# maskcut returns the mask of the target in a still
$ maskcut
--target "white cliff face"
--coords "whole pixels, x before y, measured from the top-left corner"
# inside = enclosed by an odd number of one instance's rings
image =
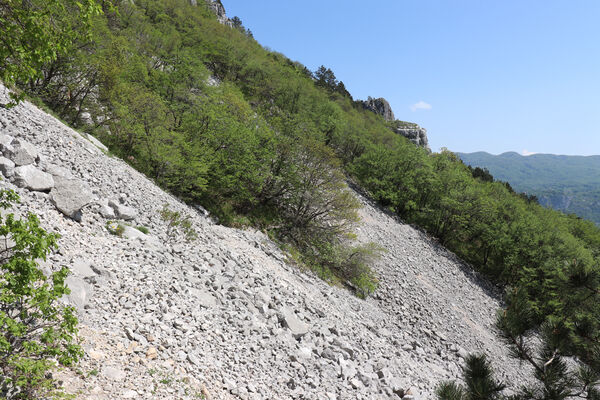
[[[363,205],[358,237],[361,242],[374,241],[387,250],[374,267],[380,278],[380,288],[375,296],[363,302],[341,287],[333,287],[286,261],[287,257],[264,234],[250,229],[238,230],[215,225],[200,209],[186,206],[119,159],[107,156],[100,147],[27,102],[12,109],[0,109],[0,148],[5,158],[0,187],[15,189],[23,200],[14,211],[39,215],[45,229],[60,233],[60,250],[50,256],[44,266],[47,271],[65,265],[73,272],[67,281],[73,292],[66,300],[77,307],[85,355],[79,367],[83,375],[67,371],[60,375],[68,390],[82,398],[191,399],[203,394],[207,398],[275,399],[299,397],[321,399],[431,399],[435,386],[443,380],[459,378],[464,357],[470,352],[487,353],[495,363],[502,381],[520,385],[528,375],[509,355],[493,331],[494,315],[500,304],[495,290],[452,254],[420,232],[386,214],[356,193]],[[17,184],[16,167],[15,140],[31,154],[27,167],[53,179],[45,188]],[[180,232],[174,232],[159,214],[165,205],[189,218],[199,237],[188,243]],[[5,88],[0,87],[0,102],[7,101]],[[124,227],[120,236],[111,233],[120,224]],[[149,228],[146,234],[136,229],[137,225]]]
[[[405,137],[414,143],[418,146],[425,147],[423,148],[429,149],[428,143],[427,130],[423,128],[416,124],[411,127],[398,127],[394,128],[395,132]]]
[[[390,122],[395,120],[395,117],[391,107],[387,100],[383,98],[374,98],[368,97],[367,101],[361,101],[364,108],[369,110],[377,114],[382,116],[386,121]]]
[[[406,123],[402,121],[396,120],[389,102],[383,98],[373,98],[369,97],[366,101],[361,102],[364,108],[382,116],[384,120],[391,123],[394,132],[405,137],[418,146],[420,146],[429,149],[428,143],[427,130],[414,123]]]
[[[205,0],[206,2],[215,13],[217,16],[219,22],[229,26],[233,26],[231,21],[229,19],[226,14],[225,8],[220,0]],[[195,6],[197,5],[198,1],[196,0],[190,0],[190,3]]]

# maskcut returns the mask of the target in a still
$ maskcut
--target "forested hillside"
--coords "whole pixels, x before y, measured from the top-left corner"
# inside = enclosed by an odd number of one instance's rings
[[[206,205],[223,224],[238,226],[251,225],[263,230],[327,280],[348,284],[364,297],[376,289],[377,278],[367,265],[378,251],[374,246],[354,246],[353,231],[359,204],[346,188],[346,181],[355,182],[383,207],[422,229],[508,291],[505,310],[499,314],[498,324],[509,346],[535,370],[539,385],[524,390],[521,398],[599,398],[594,386],[599,377],[600,297],[599,253],[600,231],[592,223],[545,208],[501,183],[468,168],[452,152],[431,153],[395,133],[390,124],[355,101],[333,74],[325,77],[278,53],[263,48],[239,22],[232,27],[220,24],[205,3],[192,6],[188,0],[140,0],[133,2],[101,2],[102,14],[93,17],[90,35],[77,36],[71,45],[44,59],[36,73],[17,76],[16,85],[45,104],[66,122],[101,139],[114,153],[188,203]],[[530,345],[531,332],[537,332],[545,344],[540,349]],[[567,366],[564,358],[574,356],[582,364]]]
[[[515,190],[536,196],[541,204],[568,213],[572,213],[599,224],[600,220],[600,156],[572,156],[545,154],[536,154],[525,157],[513,152],[494,155],[483,152],[475,153],[457,153],[466,164],[474,167],[487,168],[494,177],[500,180],[509,182]]]

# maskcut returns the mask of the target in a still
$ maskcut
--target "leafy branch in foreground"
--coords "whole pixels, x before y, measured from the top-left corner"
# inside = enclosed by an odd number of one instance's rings
[[[46,231],[40,227],[38,218],[32,214],[20,219],[9,213],[0,217],[0,393],[0,398],[7,399],[57,398],[62,393],[57,388],[50,372],[57,364],[67,366],[76,362],[82,353],[80,348],[75,342],[77,331],[77,322],[73,308],[59,304],[60,297],[70,293],[64,282],[68,274],[68,268],[64,267],[48,276],[44,275],[36,260],[45,260],[50,251],[56,247],[57,235]],[[3,190],[0,194],[0,208],[5,210],[12,204],[18,201],[18,197],[13,191]]]

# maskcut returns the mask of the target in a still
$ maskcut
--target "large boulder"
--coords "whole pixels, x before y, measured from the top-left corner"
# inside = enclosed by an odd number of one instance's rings
[[[16,167],[14,171],[14,184],[19,187],[23,187],[35,191],[39,191],[46,192],[51,190],[54,186],[54,180],[51,174],[42,171],[30,164],[28,165]]]
[[[86,282],[82,278],[71,275],[65,279],[65,284],[70,290],[70,294],[64,296],[63,301],[69,304],[74,306],[80,314],[84,312],[85,305],[87,304],[91,295],[94,289]]]
[[[18,166],[22,166],[31,164],[39,159],[39,153],[36,147],[30,143],[22,139],[14,139],[10,145],[6,146],[5,155]]]
[[[75,179],[68,179],[56,176],[58,177],[54,177],[55,184],[50,193],[50,199],[57,209],[63,213],[64,215],[77,221],[81,221],[82,215],[81,209],[90,203],[95,199],[90,189],[83,183]]]
[[[279,315],[279,319],[282,325],[290,330],[293,336],[298,339],[305,335],[309,330],[309,325],[300,320],[292,310],[284,308]]]
[[[15,138],[9,135],[1,134],[0,135],[0,151],[4,152],[11,148],[11,144],[14,139]]]
[[[126,206],[125,205],[113,200],[109,200],[108,205],[114,209],[116,217],[123,220],[133,220],[137,216],[137,212],[134,208]]]
[[[4,157],[0,157],[0,171],[3,175],[4,177],[9,178],[14,174],[15,163],[13,162],[9,159]]]

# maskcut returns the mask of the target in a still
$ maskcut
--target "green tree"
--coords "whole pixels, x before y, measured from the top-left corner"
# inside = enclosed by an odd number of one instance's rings
[[[37,264],[38,260],[45,260],[48,253],[56,247],[57,235],[45,232],[39,225],[39,219],[31,214],[19,219],[10,213],[0,217],[0,237],[2,237],[2,248],[0,252],[0,368],[0,397],[7,399],[22,399],[45,398],[58,394],[53,378],[47,373],[55,368],[54,360],[63,365],[70,365],[77,361],[81,354],[80,348],[75,342],[77,331],[77,321],[72,307],[66,307],[59,304],[61,297],[70,293],[64,282],[69,270],[64,267],[46,276]],[[18,196],[13,192],[4,190],[0,192],[0,208],[5,210],[18,200]]]
[[[91,18],[95,15],[100,13],[101,9],[95,0],[0,0],[0,59],[0,79],[6,84],[11,84],[17,82],[26,82],[41,75],[43,65],[54,60],[60,55],[72,50],[73,44],[88,34]]]
[[[463,377],[465,382],[464,386],[451,382],[447,382],[440,385],[436,390],[436,394],[439,400],[498,400],[507,398],[501,394],[505,386],[494,379],[491,366],[485,355],[469,355],[465,361],[465,368],[463,373]]]

